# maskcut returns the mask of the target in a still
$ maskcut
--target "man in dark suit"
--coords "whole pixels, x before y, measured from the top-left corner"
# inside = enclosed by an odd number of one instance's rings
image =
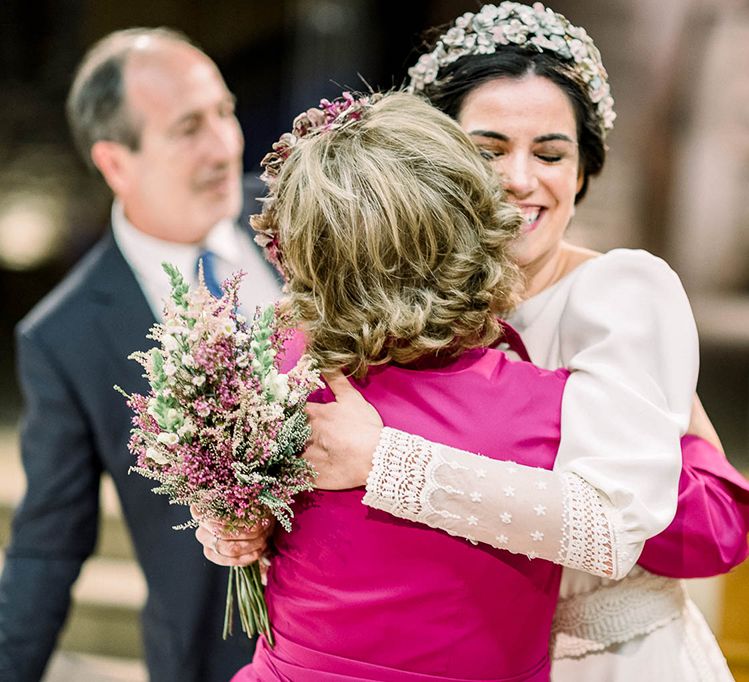
[[[247,309],[276,298],[278,290],[275,278],[236,221],[242,201],[241,158],[244,140],[234,114],[233,99],[214,63],[183,36],[164,29],[132,29],[111,34],[89,50],[78,71],[68,101],[69,120],[81,153],[104,177],[114,194],[111,229],[55,290],[20,323],[17,332],[18,370],[26,404],[20,444],[29,488],[17,512],[0,582],[0,681],[26,682],[40,679],[69,608],[71,586],[96,543],[101,474],[111,474],[149,588],[142,618],[147,667],[153,682],[224,682],[252,656],[252,644],[241,634],[222,642],[221,635],[227,571],[206,561],[192,533],[171,530],[189,518],[188,511],[151,492],[152,482],[127,473],[133,460],[127,449],[131,413],[112,385],[119,384],[128,392],[146,392],[140,367],[126,355],[147,345],[145,334],[158,315],[169,285],[159,266],[164,259],[173,262],[188,276],[194,278],[196,259],[208,253],[219,280],[240,267],[250,273],[241,292]]]

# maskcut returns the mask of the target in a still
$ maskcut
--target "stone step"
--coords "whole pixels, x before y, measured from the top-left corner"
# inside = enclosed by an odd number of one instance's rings
[[[54,655],[41,682],[118,682],[148,682],[148,676],[145,666],[141,661],[122,658],[96,656],[74,652],[60,651]]]
[[[749,682],[749,643],[732,640],[724,640],[721,640],[721,648],[728,662],[730,670],[734,676],[736,682]]]
[[[737,682],[749,682],[749,561],[746,561],[724,577],[724,602],[726,606],[722,611],[722,615],[719,640],[724,653]]]

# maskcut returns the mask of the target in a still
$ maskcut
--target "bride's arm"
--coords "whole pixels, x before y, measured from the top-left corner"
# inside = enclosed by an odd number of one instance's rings
[[[725,454],[724,448],[716,430],[705,410],[698,395],[695,393],[693,400],[689,426],[687,430],[688,434],[701,438],[721,453]]]
[[[417,436],[384,427],[378,413],[339,372],[325,377],[337,400],[327,404],[309,404],[307,408],[313,432],[304,456],[317,470],[316,486],[323,489],[344,489],[368,485],[363,503],[399,517],[440,529],[473,542],[481,542],[532,558],[541,558],[603,576],[618,577],[625,574],[632,565],[615,544],[615,530],[611,525],[607,506],[598,493],[577,476],[492,459],[431,442]]]
[[[336,402],[308,406],[313,434],[305,456],[319,472],[317,486],[324,489],[352,488],[365,485],[372,468],[373,454],[377,448],[377,467],[364,502],[398,516],[435,526],[457,535],[508,548],[510,536],[523,535],[518,524],[504,524],[504,533],[490,508],[502,500],[493,496],[502,486],[504,464],[474,454],[452,450],[395,432],[383,432],[383,424],[377,412],[339,372],[326,378],[336,397]],[[676,517],[666,530],[647,541],[638,562],[650,571],[665,576],[683,578],[709,576],[726,572],[743,561],[749,552],[747,537],[749,530],[749,484],[710,443],[693,434],[682,438],[683,466]],[[435,494],[434,500],[423,485],[425,465],[420,475],[413,475],[402,462],[429,462],[431,458],[417,455],[432,448],[450,453],[470,471],[471,467],[483,467],[488,476],[474,479],[484,485],[492,484],[480,506],[480,521],[474,526],[459,522],[458,516],[466,518],[477,511],[474,504],[466,505],[471,496],[449,495],[439,489],[441,482],[456,488],[449,469],[441,471],[432,464],[435,482],[429,487]],[[550,532],[543,547],[526,542],[524,548],[512,541],[516,551],[541,552],[564,564],[565,546],[549,544],[549,539],[560,535]],[[523,521],[525,513],[515,513],[514,521]],[[514,506],[520,496],[506,501]],[[401,474],[388,475],[388,468]]]
[[[474,543],[481,542],[535,559],[540,558],[600,576],[621,577],[628,572],[633,562],[625,547],[619,545],[610,507],[598,492],[575,474],[557,472],[484,457],[431,442],[417,436],[385,428],[375,451],[363,503],[395,515],[463,537]]]
[[[336,478],[347,487],[362,484],[365,472],[371,468],[365,502],[394,514],[443,529],[454,534],[609,577],[624,576],[637,558],[645,539],[667,526],[673,514],[680,460],[679,435],[686,428],[695,374],[689,368],[696,365],[696,336],[688,305],[676,277],[660,261],[643,264],[651,279],[640,277],[641,257],[627,258],[619,272],[604,271],[583,282],[576,298],[586,305],[568,311],[567,323],[574,326],[565,336],[573,370],[572,391],[566,390],[560,459],[554,473],[498,462],[389,430],[383,433],[372,468],[372,444],[382,425],[375,413],[357,421],[356,408],[336,420],[334,413],[341,405],[316,407],[311,414],[319,438],[307,455],[322,473],[317,485],[326,487],[325,471],[337,470]],[[603,278],[609,285],[608,300],[595,300]],[[337,466],[331,458],[337,444],[345,454]],[[651,347],[655,338],[668,345],[665,354]],[[355,437],[345,446],[340,440],[347,430]],[[649,294],[641,311],[637,295]],[[634,273],[634,287],[625,283]]]

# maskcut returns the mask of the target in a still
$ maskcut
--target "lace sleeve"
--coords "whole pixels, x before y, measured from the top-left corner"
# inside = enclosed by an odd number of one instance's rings
[[[396,516],[443,530],[453,535],[525,555],[530,559],[540,558],[603,577],[618,578],[625,576],[637,558],[628,548],[617,545],[613,515],[604,499],[596,490],[575,474],[555,472],[505,461],[495,460],[430,442],[422,438],[385,427],[376,449],[363,503]]]

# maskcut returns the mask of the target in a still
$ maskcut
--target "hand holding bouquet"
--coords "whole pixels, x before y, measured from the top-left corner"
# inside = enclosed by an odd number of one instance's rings
[[[280,372],[279,354],[293,332],[289,320],[276,305],[257,312],[251,325],[237,312],[241,272],[224,282],[224,296],[215,299],[203,284],[191,291],[177,269],[165,263],[164,268],[171,280],[171,296],[165,307],[163,321],[153,326],[148,337],[160,344],[149,351],[130,355],[143,366],[150,385],[149,395],[125,394],[135,414],[129,448],[138,461],[131,469],[159,483],[154,492],[167,495],[171,503],[191,505],[197,516],[213,518],[229,529],[251,526],[273,517],[288,531],[291,527],[293,496],[312,487],[314,471],[299,455],[310,433],[303,407],[310,392],[322,386],[318,373],[306,355],[286,374]],[[257,561],[249,567],[231,567],[223,637],[231,633],[234,600],[238,605],[241,624],[248,637],[260,632],[273,644]],[[176,528],[182,529],[198,525],[194,519]]]

